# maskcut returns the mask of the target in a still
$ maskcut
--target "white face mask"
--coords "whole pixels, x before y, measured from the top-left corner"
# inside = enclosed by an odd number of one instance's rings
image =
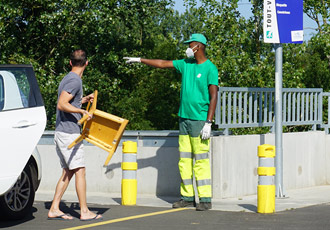
[[[194,53],[198,51],[197,50],[195,51],[192,50],[198,45],[194,46],[193,48],[189,48],[189,46],[186,50],[186,54],[188,58],[194,58]]]

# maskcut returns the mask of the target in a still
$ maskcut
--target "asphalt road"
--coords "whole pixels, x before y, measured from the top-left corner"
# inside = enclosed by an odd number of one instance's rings
[[[330,203],[269,214],[261,214],[250,212],[229,212],[212,210],[203,212],[199,212],[192,209],[175,209],[151,207],[113,205],[101,205],[89,204],[89,208],[94,211],[103,215],[103,220],[99,221],[92,221],[84,222],[79,220],[79,208],[77,203],[61,203],[61,208],[65,213],[69,213],[76,218],[72,221],[47,220],[47,213],[50,206],[50,202],[41,202],[39,201],[34,203],[33,212],[30,216],[23,220],[19,221],[0,221],[0,229],[39,230],[72,229],[98,229],[125,230],[134,229],[141,230],[189,230],[200,229],[207,230],[222,229],[229,230],[252,229],[268,229],[301,230],[330,229]]]

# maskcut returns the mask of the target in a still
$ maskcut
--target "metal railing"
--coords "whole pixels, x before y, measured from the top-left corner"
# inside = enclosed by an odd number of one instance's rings
[[[327,98],[328,106],[327,104],[327,109],[323,111],[322,115],[323,117],[323,121],[321,127],[322,129],[323,127],[327,135],[328,134],[329,134],[330,125],[329,120],[330,122],[330,93],[328,92],[323,92],[323,97],[326,97]],[[327,112],[327,116],[325,116],[326,114]],[[327,117],[327,119],[324,118]]]
[[[224,129],[224,134],[229,135],[229,128],[258,127],[271,127],[272,133],[275,129],[275,88],[250,88],[228,87],[220,87],[218,94],[218,102],[215,117],[215,123],[219,129]],[[282,105],[283,103],[282,117],[284,126],[307,125],[312,125],[314,131],[318,126],[325,128],[327,133],[330,127],[322,121],[323,111],[323,96],[327,96],[330,100],[330,93],[323,93],[323,89],[319,88],[307,88],[303,89],[283,88],[282,98],[283,97]],[[328,114],[328,120],[330,120],[330,114]],[[330,101],[329,104],[328,108],[330,108]]]

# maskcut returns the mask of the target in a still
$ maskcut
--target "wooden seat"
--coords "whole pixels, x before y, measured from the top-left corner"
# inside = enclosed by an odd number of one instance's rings
[[[90,109],[90,101],[88,104],[86,110],[94,116],[88,121],[88,115],[84,115],[78,123],[83,125],[82,133],[75,141],[68,146],[68,150],[80,142],[84,139],[90,143],[95,145],[101,148],[109,153],[103,166],[107,166],[114,153],[115,152],[120,141],[124,131],[129,121],[125,119],[119,117],[102,111],[97,109],[96,108],[98,91],[96,89],[94,92],[94,97],[92,105]]]

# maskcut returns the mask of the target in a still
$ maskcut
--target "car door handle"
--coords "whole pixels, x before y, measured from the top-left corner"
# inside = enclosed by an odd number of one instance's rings
[[[24,128],[36,125],[38,123],[34,122],[33,122],[25,120],[22,120],[20,121],[16,124],[11,127],[16,128]]]

